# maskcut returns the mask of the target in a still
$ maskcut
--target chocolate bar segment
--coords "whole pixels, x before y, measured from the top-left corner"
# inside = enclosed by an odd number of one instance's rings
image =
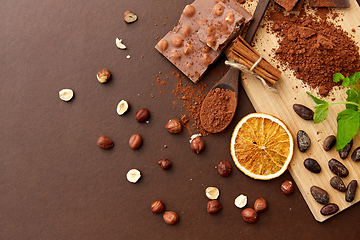
[[[191,80],[196,83],[203,75],[210,64],[217,60],[221,53],[221,49],[215,51],[205,44],[206,43],[201,42],[197,34],[201,25],[201,21],[205,20],[213,10],[217,2],[212,0],[195,0],[192,4],[188,5],[184,8],[177,26],[160,40],[155,47],[163,55],[171,62]],[[243,15],[243,24],[244,24],[252,19],[252,17],[249,13],[233,0],[230,0],[224,5],[231,8],[239,15]]]

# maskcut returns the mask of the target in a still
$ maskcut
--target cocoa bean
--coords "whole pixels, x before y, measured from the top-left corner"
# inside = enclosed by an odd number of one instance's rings
[[[342,192],[345,192],[347,189],[344,183],[340,177],[339,176],[335,176],[330,179],[330,184],[333,188],[338,190]]]
[[[356,180],[352,180],[348,185],[346,193],[345,200],[348,202],[352,202],[354,200],[357,187],[357,182]]]
[[[305,131],[301,130],[300,129],[297,133],[297,139],[298,147],[301,152],[305,152],[310,146],[311,145],[311,141],[308,135]]]
[[[326,190],[323,189],[317,186],[312,186],[310,189],[311,194],[317,203],[324,204],[324,205],[328,204],[329,200],[329,195]]]
[[[351,156],[351,159],[355,162],[356,162],[360,161],[360,147],[359,147],[357,148],[353,151],[353,152]]]
[[[308,158],[304,160],[304,164],[305,168],[314,173],[319,173],[321,170],[321,168],[317,161],[311,158]]]
[[[321,208],[320,213],[323,215],[330,215],[336,213],[339,209],[338,205],[334,203],[330,203],[326,205]]]
[[[346,159],[350,152],[353,144],[353,140],[352,140],[347,144],[346,144],[342,151],[339,151],[339,155],[341,159]]]
[[[329,168],[333,173],[342,178],[344,178],[348,176],[349,172],[348,170],[342,163],[335,159],[330,159],[328,163]]]
[[[325,151],[328,151],[335,145],[336,141],[336,136],[332,135],[329,136],[325,139],[323,143],[323,147]]]
[[[313,116],[314,114],[313,110],[312,110],[309,108],[303,105],[299,104],[294,104],[293,107],[294,111],[302,118],[306,120],[313,120]]]

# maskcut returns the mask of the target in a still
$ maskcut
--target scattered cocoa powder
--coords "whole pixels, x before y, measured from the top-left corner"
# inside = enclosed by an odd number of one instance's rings
[[[332,12],[328,9],[322,9],[315,11],[315,14],[308,14],[305,7],[299,15],[293,14],[286,15],[281,11],[270,10],[267,16],[269,22],[270,30],[277,35],[279,47],[275,52],[275,58],[279,60],[281,65],[284,69],[288,67],[294,71],[294,75],[312,88],[317,89],[320,95],[327,96],[329,92],[337,84],[332,81],[332,78],[335,73],[340,72],[346,77],[360,70],[360,63],[359,48],[351,38],[347,32],[336,26],[329,20],[337,17],[336,13]]]
[[[201,113],[200,111],[201,122],[202,126],[209,132],[214,133],[220,132],[226,128],[229,125],[236,110],[236,99],[235,92],[228,89],[215,88],[210,91],[205,99],[202,104]]]

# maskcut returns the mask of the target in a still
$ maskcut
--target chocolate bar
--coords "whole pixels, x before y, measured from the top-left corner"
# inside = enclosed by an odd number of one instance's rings
[[[225,45],[245,23],[251,20],[252,16],[234,0],[230,0],[223,4],[222,2],[209,0],[195,0],[192,4],[188,5],[184,8],[178,24],[173,30],[168,33],[159,41],[155,47],[162,54],[190,79],[195,83],[200,80],[203,75],[210,64],[216,61],[220,55]],[[209,19],[209,15],[214,11],[220,14],[222,8],[223,11],[218,19],[218,20],[226,24],[224,16],[225,8],[227,13],[233,10],[234,16],[234,21],[240,19],[239,21],[240,25],[233,25],[229,28],[227,33],[220,37],[218,36],[216,45],[212,46],[215,50],[214,50],[206,44],[206,37],[202,36],[202,31],[201,27],[204,26],[206,34],[206,23],[210,23],[213,19]],[[203,42],[199,39],[198,32],[201,38],[205,41]]]

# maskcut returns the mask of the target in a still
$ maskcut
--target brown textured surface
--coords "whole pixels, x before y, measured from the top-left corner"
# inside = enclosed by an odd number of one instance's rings
[[[188,142],[189,134],[185,129],[181,135],[170,135],[164,127],[168,119],[181,117],[181,104],[172,104],[178,99],[170,92],[176,87],[177,79],[170,74],[177,69],[154,48],[157,36],[164,36],[177,22],[184,6],[192,1],[126,1],[120,0],[75,2],[30,0],[26,1],[5,1],[0,9],[0,30],[2,37],[0,44],[1,87],[0,144],[0,239],[253,239],[354,239],[359,235],[358,220],[360,209],[359,203],[323,223],[316,222],[297,188],[291,196],[281,194],[280,184],[291,177],[288,172],[277,179],[265,182],[250,179],[235,168],[229,177],[221,177],[215,168],[220,161],[229,160],[234,167],[228,151],[231,132],[204,138],[206,146],[205,151],[198,155],[191,151]],[[268,200],[268,209],[260,215],[256,224],[246,224],[241,217],[241,210],[236,208],[232,201],[240,194],[247,195],[250,208],[258,196]],[[173,210],[179,214],[180,222],[173,226],[166,225],[161,216],[150,212],[150,204],[156,200],[163,200],[166,210]],[[217,186],[220,190],[219,200],[224,208],[216,215],[206,213],[207,200],[204,191],[207,186]],[[231,130],[242,116],[254,111],[242,88],[238,108]],[[220,59],[203,78],[210,86],[221,77],[224,59]],[[134,118],[135,111],[144,106],[151,111],[150,123],[139,124]],[[96,71],[107,67],[114,75],[108,84],[97,83]],[[114,148],[106,151],[97,147],[96,141],[100,135],[106,135],[114,141]],[[134,151],[128,147],[128,139],[135,133],[142,134],[144,142],[141,148]],[[127,182],[125,175],[130,168],[139,168],[143,176],[137,184]],[[131,106],[130,112],[120,117],[116,113],[116,105],[122,99],[128,100]],[[76,96],[69,102],[63,102],[58,97],[58,91],[64,88],[72,88]],[[140,17],[134,24],[126,25],[122,19],[123,13],[126,9],[134,12]],[[169,158],[174,165],[167,172],[159,167],[157,161],[162,158]],[[155,76],[161,71],[160,76],[168,75],[167,84],[162,86],[157,85]],[[115,37],[122,38],[128,49],[123,51],[115,47]]]

